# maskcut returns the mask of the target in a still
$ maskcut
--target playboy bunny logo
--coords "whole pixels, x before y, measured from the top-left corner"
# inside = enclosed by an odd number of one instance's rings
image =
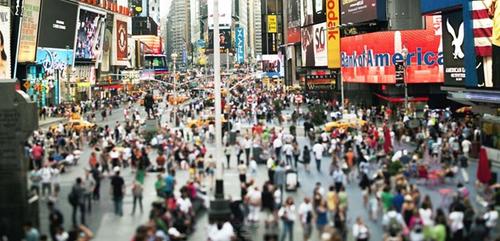
[[[448,18],[447,21],[447,30],[452,37],[453,37],[453,42],[452,40],[451,45],[455,48],[453,53],[454,59],[458,59],[456,58],[462,59],[464,58],[464,54],[462,50],[462,46],[464,42],[464,23],[462,22],[459,28],[458,33],[458,37],[455,30],[451,24],[450,23]]]

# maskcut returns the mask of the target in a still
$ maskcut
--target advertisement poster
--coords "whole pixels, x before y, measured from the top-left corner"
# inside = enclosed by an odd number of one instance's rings
[[[314,8],[313,19],[314,23],[320,23],[325,22],[326,18],[326,9],[325,4],[326,6],[326,1],[324,0],[314,0]]]
[[[262,66],[263,72],[266,72],[267,76],[272,78],[273,77],[283,77],[284,75],[284,66],[283,55],[279,54],[272,54],[270,55],[262,55]]]
[[[231,30],[229,29],[220,29],[219,36],[220,51],[223,52],[227,51],[225,50],[231,48]],[[213,51],[213,30],[209,30],[208,49],[212,49]]]
[[[406,75],[405,79],[407,83],[442,83],[444,79],[443,68],[443,53],[439,50],[441,38],[441,34],[434,31],[432,17],[427,17],[427,28],[423,30],[396,31],[378,32],[348,37],[342,38],[341,41],[342,80],[345,82],[364,83],[381,84],[395,84],[395,63],[404,60],[404,50],[407,49],[406,68]],[[381,43],[394,43],[392,44],[379,44]]]
[[[40,0],[25,0],[23,4],[23,17],[21,26],[21,30],[19,43],[19,47],[18,62],[22,63],[25,62],[33,62],[35,61],[37,45],[37,38],[39,18],[40,8]]]
[[[314,34],[313,42],[314,46],[314,52],[315,66],[319,67],[322,66],[326,66],[328,65],[326,35],[326,24],[324,23],[320,23],[322,24],[317,24],[313,26]]]
[[[377,2],[382,2],[377,0],[341,0],[341,20],[342,24],[353,23],[358,23],[375,20],[382,16],[378,16],[378,7],[380,10],[385,9],[384,3],[379,6]]]
[[[117,43],[116,41],[117,48],[116,57],[117,55],[117,60],[127,60],[128,48],[128,41],[127,26],[127,22],[126,22],[118,20],[116,21],[116,25]]]
[[[496,0],[496,6],[491,5],[494,3],[490,0],[473,0],[471,2],[472,8],[471,13],[473,28],[474,41],[476,57],[476,69],[478,85],[473,87],[482,88],[489,88],[500,89],[500,74],[498,70],[500,69],[500,2]]]
[[[74,49],[76,24],[77,21],[78,5],[67,1],[59,0],[51,0],[49,1],[42,1],[42,9],[39,28],[38,47],[56,48],[63,49]]]
[[[462,12],[461,10],[442,14],[442,32],[443,46],[444,68],[444,83],[448,86],[464,86],[466,74],[464,60],[464,24]]]
[[[327,13],[326,11],[327,21],[327,39],[328,61],[328,68],[340,68],[340,29],[337,27],[340,25],[339,12],[339,0],[327,0],[326,3]]]
[[[309,26],[301,29],[301,34],[302,60],[302,66],[307,67],[314,67],[315,65],[314,48],[314,40],[313,42],[314,35],[314,31],[313,26]]]
[[[268,15],[267,18],[267,32],[270,33],[277,33],[277,16],[275,15]]]
[[[306,26],[314,24],[314,13],[313,0],[301,0],[301,26]]]
[[[236,48],[236,58],[238,63],[241,64],[245,62],[245,44],[244,29],[240,27],[237,27],[236,30],[235,42]]]
[[[288,20],[288,28],[295,28],[300,27],[301,20],[300,7],[301,1],[299,0],[288,0],[287,14]]]
[[[11,70],[10,37],[10,8],[2,6],[0,6],[0,39],[3,43],[2,49],[0,51],[0,79],[11,79],[11,73],[10,68]]]
[[[232,21],[232,1],[223,1],[219,0],[218,11],[219,9],[219,25],[220,29],[230,29]],[[213,16],[214,11],[213,6],[214,2],[213,0],[209,0],[207,1],[208,9],[208,23],[209,29],[213,29],[214,25],[214,14]]]
[[[103,40],[103,45],[102,49],[103,49],[101,65],[101,71],[106,72],[110,71],[111,54],[112,50],[113,30],[113,21],[114,19],[112,14],[107,14],[105,22],[105,28]]]
[[[76,60],[85,61],[100,61],[101,57],[100,55],[103,43],[103,33],[105,26],[105,19],[106,15],[103,13],[94,12],[81,7],[80,10],[79,19],[77,29],[77,35],[75,52],[75,56]]]

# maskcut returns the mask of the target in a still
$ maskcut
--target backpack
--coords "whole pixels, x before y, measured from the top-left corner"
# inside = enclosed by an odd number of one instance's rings
[[[68,195],[68,199],[69,203],[73,206],[76,206],[77,205],[79,200],[77,199],[79,199],[78,194],[75,189],[74,186],[71,191]]]

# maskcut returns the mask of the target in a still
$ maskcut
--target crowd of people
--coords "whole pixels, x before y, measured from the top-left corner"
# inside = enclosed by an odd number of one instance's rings
[[[213,223],[205,231],[210,241],[229,240],[249,240],[245,229],[265,223],[264,240],[294,240],[295,229],[300,229],[301,240],[347,240],[351,237],[357,240],[417,241],[422,240],[492,240],[499,235],[497,223],[500,187],[495,182],[477,183],[476,190],[470,190],[469,170],[473,143],[479,140],[481,133],[473,119],[455,119],[449,111],[438,112],[426,109],[421,119],[402,113],[393,113],[393,107],[379,107],[365,108],[353,106],[344,110],[338,107],[338,103],[324,102],[311,96],[304,99],[304,104],[297,103],[296,92],[286,93],[280,88],[266,88],[261,84],[232,89],[225,102],[224,149],[225,169],[236,170],[240,183],[240,195],[231,193],[231,216],[228,222]],[[152,240],[185,240],[195,231],[199,211],[208,207],[208,197],[214,189],[216,162],[213,152],[209,151],[215,136],[214,123],[209,121],[193,125],[187,124],[214,114],[209,102],[202,97],[175,109],[179,125],[170,124],[172,118],[162,118],[163,110],[157,111],[160,115],[159,126],[153,133],[143,132],[143,124],[147,118],[132,101],[123,103],[123,121],[80,132],[65,129],[62,123],[52,130],[35,132],[31,141],[26,143],[25,150],[32,166],[30,177],[32,191],[46,200],[50,211],[50,235],[53,240],[72,240],[63,227],[63,216],[57,206],[59,199],[58,177],[78,162],[78,151],[85,147],[92,149],[88,161],[80,160],[79,166],[85,167],[85,175],[76,179],[67,198],[72,207],[72,230],[92,236],[85,227],[86,217],[91,210],[93,203],[101,199],[101,185],[109,181],[115,215],[124,216],[123,199],[128,192],[133,199],[132,215],[138,211],[143,212],[143,196],[146,174],[151,171],[156,178],[154,185],[157,196],[152,206],[148,222],[137,228],[133,241]],[[329,175],[330,182],[316,182],[312,192],[298,195],[287,191],[302,186],[302,181],[290,177],[299,173],[306,173],[314,179],[314,175]],[[351,116],[366,121],[366,124],[344,128],[335,128],[329,132],[314,126],[318,115],[325,123]],[[361,201],[369,219],[358,217],[350,219],[352,191],[362,191]],[[85,103],[71,109],[96,122],[94,113],[103,109],[100,103]],[[179,183],[178,172],[187,172],[189,177],[185,183]],[[323,104],[322,113],[314,113],[308,106]],[[267,173],[265,181],[261,178],[259,164],[264,164]],[[133,181],[128,181],[122,176],[125,171],[133,173]],[[32,226],[27,225],[27,236],[34,232]],[[381,226],[383,237],[376,236],[380,231],[373,229]],[[323,160],[329,160],[328,169],[324,169]],[[303,124],[303,134],[296,131]],[[433,196],[442,197],[437,203]],[[104,104],[104,114],[108,107]]]

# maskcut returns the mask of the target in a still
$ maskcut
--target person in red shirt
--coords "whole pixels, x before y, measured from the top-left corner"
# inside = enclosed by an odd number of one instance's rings
[[[42,162],[44,154],[44,150],[43,149],[39,143],[36,143],[32,148],[31,153],[33,160],[35,164],[35,168],[41,168],[42,166]]]

